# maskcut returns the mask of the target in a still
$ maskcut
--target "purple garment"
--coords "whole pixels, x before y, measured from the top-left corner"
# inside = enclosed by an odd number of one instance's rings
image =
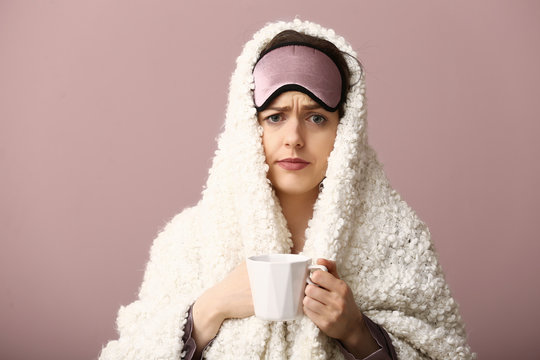
[[[380,348],[370,355],[361,360],[397,360],[397,355],[390,339],[386,331],[380,326],[364,315],[365,322],[372,336],[379,346]],[[196,343],[192,336],[193,326],[192,306],[191,306],[188,313],[188,317],[184,329],[184,334],[182,338],[184,345],[182,352],[184,355],[181,359],[188,360],[200,360],[193,358],[196,350]],[[360,360],[354,357],[343,345],[340,341],[336,340],[346,360]],[[215,338],[206,345],[202,352],[212,344]]]
[[[376,341],[380,348],[376,351],[368,356],[361,360],[397,360],[398,359],[393,346],[390,338],[386,331],[379,325],[374,322],[365,315],[363,315],[364,320],[367,327],[372,337]],[[346,360],[360,360],[354,357],[343,345],[339,340],[336,340]]]
[[[181,340],[185,343],[181,353],[185,355],[180,358],[183,360],[194,360],[194,354],[196,350],[196,342],[192,336],[193,326],[193,318],[192,311],[193,305],[189,308],[187,321],[184,328],[184,334]],[[213,343],[215,336],[204,348],[201,354],[203,354],[205,349],[209,347]]]

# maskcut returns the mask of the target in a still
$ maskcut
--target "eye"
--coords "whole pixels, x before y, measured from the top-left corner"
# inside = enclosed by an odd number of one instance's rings
[[[266,121],[270,123],[277,123],[282,120],[282,116],[279,114],[274,114],[266,117]]]
[[[325,123],[327,119],[323,116],[319,114],[315,114],[310,116],[310,121],[318,125],[321,125]]]

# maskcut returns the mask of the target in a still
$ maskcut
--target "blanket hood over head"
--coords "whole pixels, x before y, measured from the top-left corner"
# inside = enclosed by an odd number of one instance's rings
[[[201,201],[173,218],[154,241],[138,300],[120,310],[118,318],[119,340],[111,341],[103,351],[101,359],[178,359],[183,345],[181,341],[187,310],[203,291],[217,283],[248,256],[269,253],[289,253],[293,244],[278,201],[266,176],[267,169],[261,138],[262,132],[253,102],[253,68],[261,50],[279,32],[290,29],[329,40],[341,50],[355,57],[356,53],[342,37],[316,24],[296,19],[291,22],[271,23],[260,30],[245,44],[230,82],[229,96],[224,129],[218,140],[218,145]],[[360,310],[388,331],[400,359],[472,359],[456,304],[451,296],[432,245],[427,227],[390,186],[374,152],[367,142],[365,84],[363,72],[356,61],[346,56],[351,72],[351,88],[346,99],[344,115],[340,121],[333,150],[330,155],[324,185],[316,202],[313,216],[309,223],[302,253],[314,259],[321,257],[337,261],[340,277],[350,286]],[[215,340],[205,354],[208,359],[340,359],[342,355],[333,339],[327,337],[307,317],[291,322],[269,322],[250,317],[243,319],[229,319],[224,322]]]

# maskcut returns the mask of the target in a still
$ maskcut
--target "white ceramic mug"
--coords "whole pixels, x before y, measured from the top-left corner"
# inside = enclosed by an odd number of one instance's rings
[[[254,306],[255,314],[260,319],[275,321],[283,321],[295,319],[303,315],[302,304],[306,283],[314,284],[308,276],[311,270],[318,270],[328,271],[326,267],[321,265],[311,265],[312,258],[297,254],[268,254],[266,255],[254,256],[247,258],[247,266]]]

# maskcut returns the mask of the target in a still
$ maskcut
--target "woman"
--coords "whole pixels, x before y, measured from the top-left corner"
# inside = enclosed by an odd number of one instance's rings
[[[100,359],[175,359],[203,354],[207,359],[332,359],[336,358],[379,359],[472,358],[457,308],[446,285],[426,227],[390,186],[367,140],[363,73],[350,46],[332,31],[312,23],[296,20],[289,23],[280,22],[264,26],[245,46],[232,76],[226,120],[202,199],[197,205],[175,216],[155,240],[137,301],[120,309],[117,321],[120,338],[107,344]],[[268,322],[253,317],[253,308],[244,259],[251,255],[290,252],[304,254],[329,267],[329,274],[317,270],[311,278],[322,287],[306,286],[304,302],[304,317],[298,321]],[[336,54],[315,40],[288,41],[276,36],[286,29],[327,40],[340,50]]]

